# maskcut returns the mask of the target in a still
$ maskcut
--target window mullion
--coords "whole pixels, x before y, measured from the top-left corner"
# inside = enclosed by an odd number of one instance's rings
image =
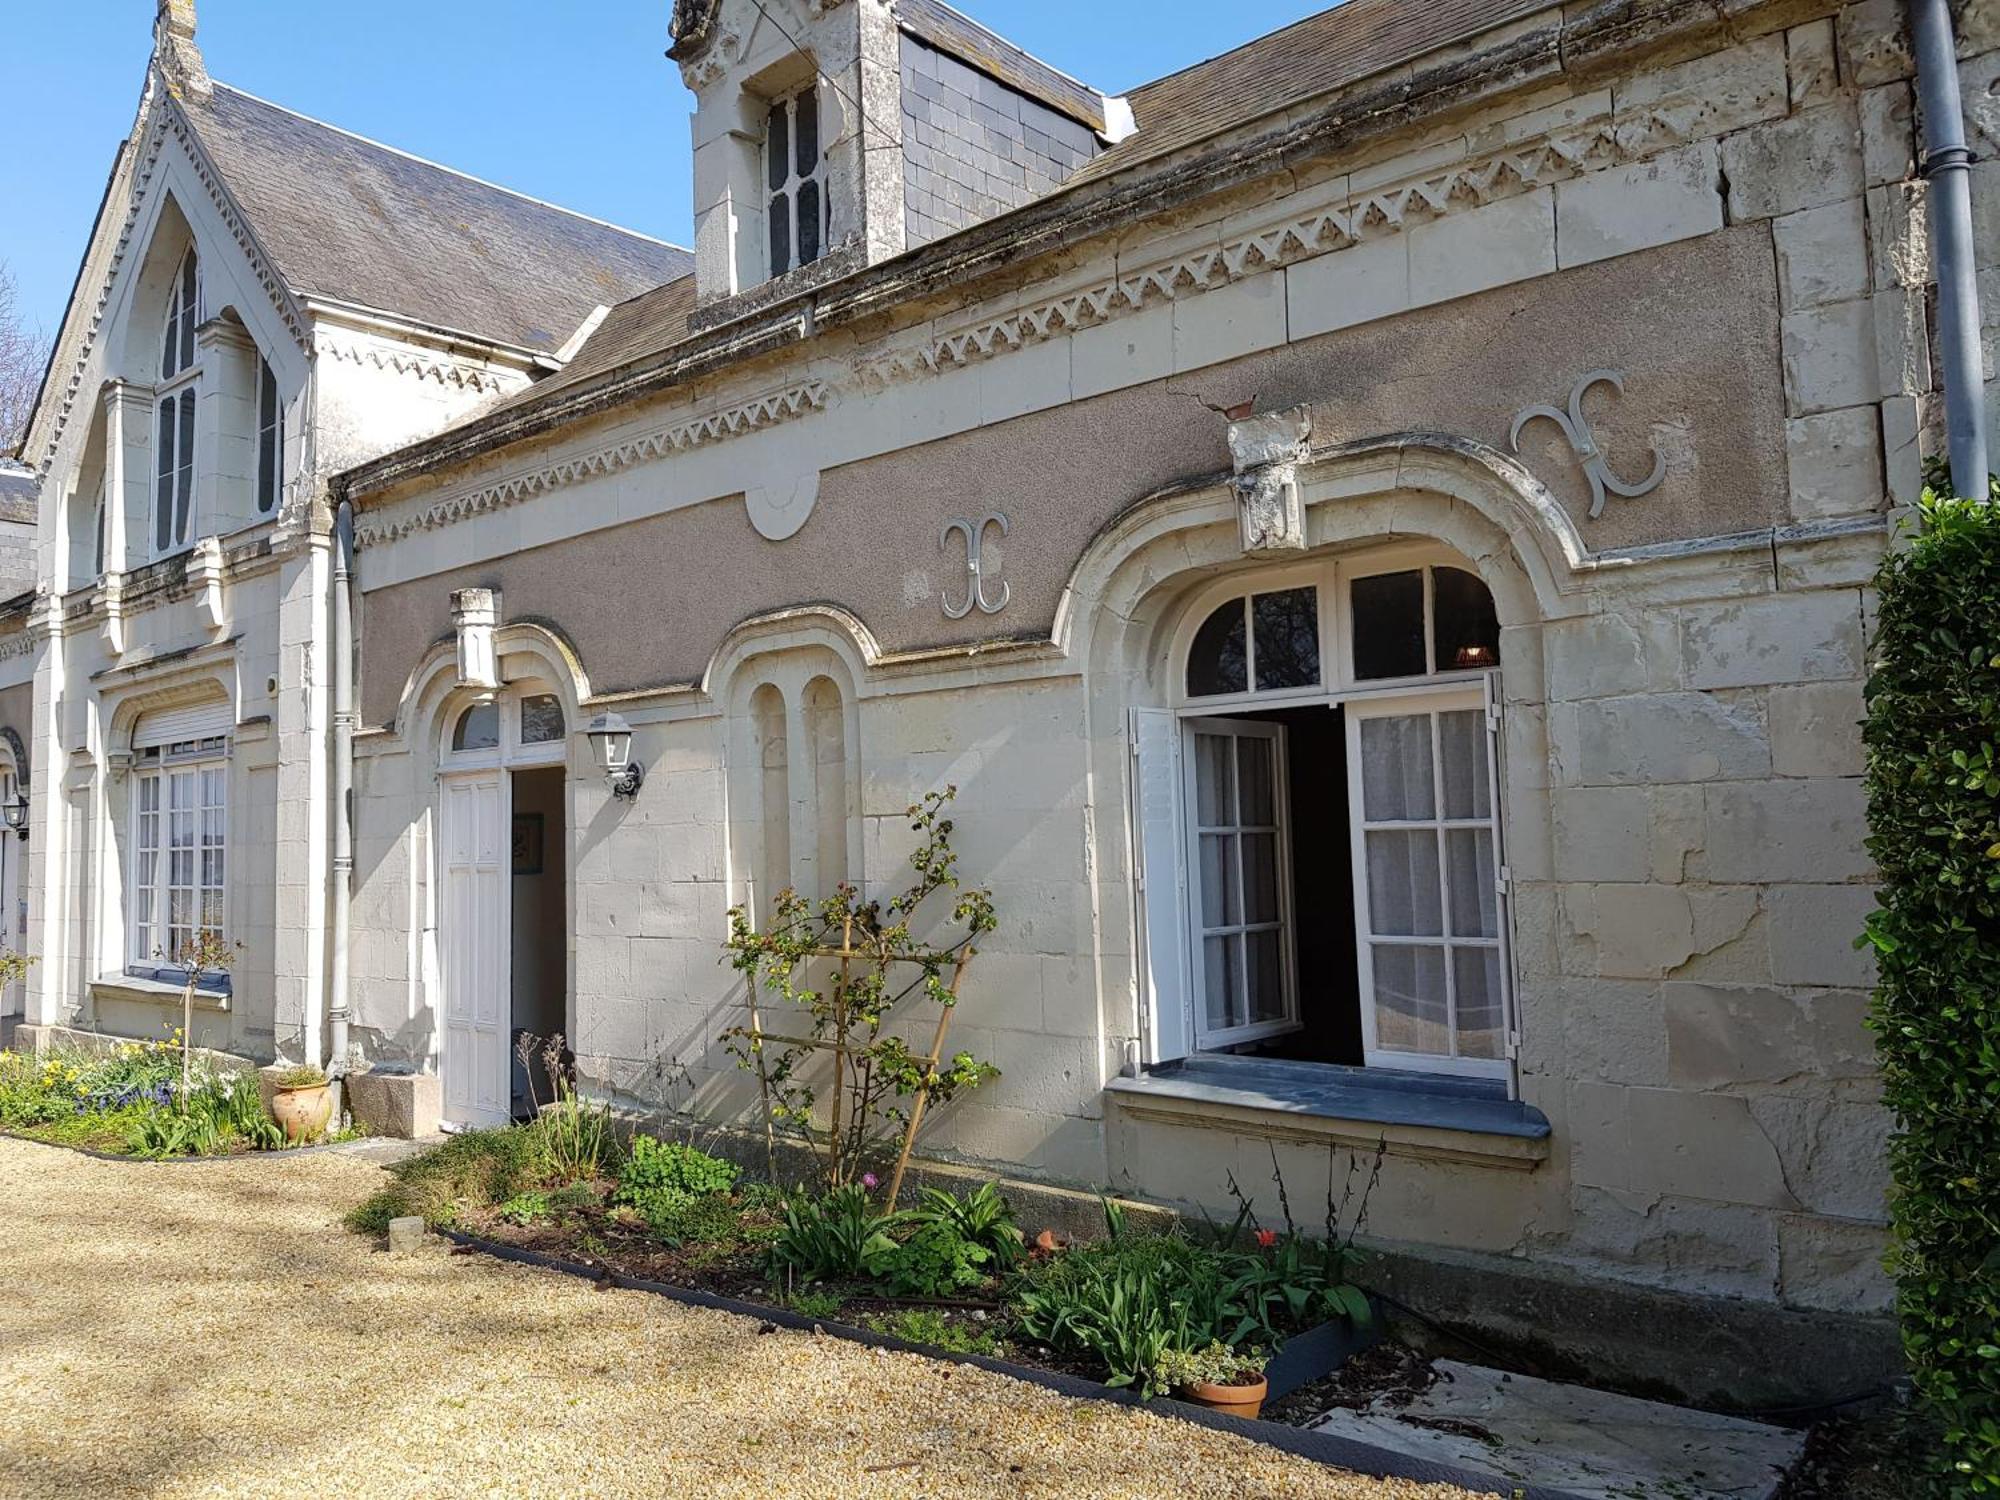
[[[1432,711],[1427,715],[1433,767],[1434,807],[1435,821],[1433,831],[1437,855],[1440,908],[1440,932],[1447,1032],[1447,1055],[1456,1057],[1458,1053],[1455,983],[1452,940],[1452,890],[1449,871],[1449,853],[1444,814],[1446,791],[1441,751],[1442,715]]]

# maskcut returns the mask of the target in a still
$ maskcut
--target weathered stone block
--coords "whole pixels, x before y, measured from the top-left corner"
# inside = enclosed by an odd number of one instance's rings
[[[1905,7],[1900,0],[1861,0],[1844,8],[1837,18],[1837,38],[1842,78],[1852,86],[1868,87],[1911,77],[1913,67],[1905,21]]]
[[[1687,610],[1683,620],[1683,676],[1689,686],[1706,690],[1859,676],[1863,651],[1859,597],[1852,592],[1827,590],[1735,602]]]
[[[1869,291],[1869,247],[1862,200],[1859,196],[1780,217],[1773,224],[1781,291],[1785,308],[1795,309],[1859,297]]]
[[[1775,33],[1742,45],[1704,54],[1683,63],[1647,69],[1614,86],[1615,109],[1621,116],[1641,109],[1657,109],[1683,121],[1690,133],[1721,133],[1782,115],[1787,107],[1789,83],[1783,38]]]
[[[1772,687],[1767,704],[1774,768],[1778,775],[1794,777],[1845,777],[1859,775],[1863,766],[1860,723],[1864,710],[1861,682],[1849,681]]]
[[[1746,888],[1607,883],[1566,889],[1562,905],[1573,933],[1594,945],[1595,972],[1608,977],[1657,978],[1670,974],[1697,957],[1713,953],[1747,934],[1758,913],[1757,892]]]
[[[1829,16],[1791,28],[1785,33],[1789,83],[1789,104],[1795,111],[1826,101],[1837,93],[1838,87],[1834,24]]]
[[[1915,142],[1911,88],[1905,83],[1893,83],[1865,90],[1860,96],[1859,112],[1862,133],[1864,178],[1869,186],[1911,179],[1915,174]]]
[[[1788,410],[1793,416],[1858,405],[1877,399],[1877,358],[1873,309],[1866,298],[1788,312],[1781,320],[1781,350]]]
[[[1706,789],[1708,836],[1706,848],[1690,858],[1690,877],[1728,882],[1840,881],[1868,879],[1873,870],[1863,845],[1866,832],[1865,801],[1860,779],[1817,778],[1716,784]]]
[[[1847,1312],[1885,1312],[1893,1306],[1893,1286],[1881,1264],[1887,1235],[1874,1225],[1807,1215],[1786,1215],[1778,1220],[1780,1267],[1779,1298],[1792,1306]]]
[[[1624,167],[1593,172],[1556,186],[1556,246],[1562,267],[1580,265],[1711,232],[1723,226],[1722,201],[1717,189],[1716,147],[1712,141],[1704,141]]]
[[[1692,1090],[1726,1089],[1747,1085],[1776,1085],[1800,1078],[1851,1079],[1873,1076],[1873,1041],[1865,1028],[1866,996],[1855,992],[1833,991],[1796,995],[1768,987],[1718,985],[1671,980],[1661,987],[1670,1086]]]
[[[425,1220],[421,1216],[414,1215],[390,1219],[388,1226],[388,1247],[391,1254],[406,1255],[416,1253],[423,1249],[428,1238]]]
[[[1773,1216],[1765,1210],[1580,1187],[1572,1195],[1573,1214],[1569,1239],[1556,1256],[1566,1262],[1673,1289],[1739,1298],[1769,1300],[1778,1274],[1778,1245]]]
[[[1556,879],[1581,882],[1646,880],[1651,877],[1651,804],[1648,790],[1642,787],[1593,787],[1564,789],[1551,798]]]
[[[1812,1212],[1871,1223],[1885,1221],[1889,1181],[1887,1145],[1894,1126],[1891,1114],[1879,1104],[1761,1093],[1747,1101],[1750,1112],[1778,1154],[1788,1186],[1804,1207]]]
[[[1723,139],[1720,160],[1728,181],[1729,214],[1732,222],[1773,217],[1857,196],[1862,192],[1859,124],[1850,107],[1834,105],[1760,124]]]
[[[1423,306],[1547,274],[1557,269],[1554,199],[1551,190],[1541,189],[1412,227],[1407,234],[1411,298],[1414,305]]]
[[[1874,886],[1853,884],[1825,885],[1772,886],[1765,892],[1773,979],[1780,984],[1869,986],[1874,982],[1875,966],[1871,949],[1853,947],[1854,940],[1863,933],[1866,917],[1878,905]]]
[[[1692,782],[1768,776],[1771,763],[1759,699],[1751,695],[1678,692],[1554,705],[1551,716],[1551,734],[1560,783],[1572,785],[1619,785]]]
[[[1389,235],[1363,241],[1342,250],[1299,262],[1284,269],[1292,340],[1342,329],[1406,310],[1411,305],[1408,244],[1404,235]]]
[[[1660,611],[1637,615],[1604,613],[1577,620],[1553,622],[1543,628],[1547,695],[1552,700],[1572,700],[1666,690],[1679,686],[1679,619],[1672,612]]]
[[[409,1139],[428,1137],[438,1132],[442,1115],[441,1081],[436,1074],[371,1071],[351,1074],[344,1079],[347,1106],[355,1122],[369,1134]]]
[[[1786,446],[1791,481],[1793,514],[1801,520],[1822,519],[1880,511],[1885,497],[1878,410],[1873,404],[1787,420]]]
[[[1575,1130],[1574,1179],[1580,1186],[1789,1210],[1801,1206],[1787,1184],[1777,1150],[1751,1113],[1749,1100],[1736,1096],[1578,1082],[1571,1087],[1572,1121]]]
[[[1552,1008],[1559,1013],[1562,1072],[1571,1079],[1658,1087],[1668,1083],[1668,1042],[1658,987],[1650,983],[1604,979],[1585,979],[1559,982],[1551,996]]]

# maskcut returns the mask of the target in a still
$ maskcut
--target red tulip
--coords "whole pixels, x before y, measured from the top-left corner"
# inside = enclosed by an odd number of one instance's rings
[[[1260,1228],[1255,1233],[1256,1242],[1260,1248],[1268,1249],[1275,1245],[1278,1238],[1277,1231],[1266,1228]]]

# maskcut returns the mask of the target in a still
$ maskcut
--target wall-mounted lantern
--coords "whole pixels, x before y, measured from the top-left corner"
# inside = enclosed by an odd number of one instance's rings
[[[635,800],[644,779],[644,765],[631,759],[632,731],[630,725],[618,713],[606,712],[596,716],[586,728],[599,766],[614,797]]]
[[[26,795],[17,789],[11,797],[0,803],[0,817],[4,817],[6,827],[21,837],[26,837],[29,805]]]

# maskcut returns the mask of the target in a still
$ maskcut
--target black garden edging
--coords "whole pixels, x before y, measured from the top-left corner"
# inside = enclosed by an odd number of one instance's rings
[[[1001,1374],[1074,1398],[1156,1410],[1205,1427],[1234,1434],[1299,1457],[1368,1476],[1456,1486],[1467,1491],[1515,1500],[1578,1500],[1569,1492],[1530,1486],[1429,1461],[1330,1434],[1262,1420],[1245,1420],[1163,1397],[1143,1402],[1135,1393],[1074,1376],[980,1355],[957,1354],[783,1308],[643,1279],[490,1240],[456,1230],[436,1231],[458,1246],[498,1258],[621,1288],[657,1294],[686,1305],[718,1310],[800,1332],[815,1332],[870,1347],[909,1353]],[[1325,1333],[1324,1327],[1301,1337]]]

